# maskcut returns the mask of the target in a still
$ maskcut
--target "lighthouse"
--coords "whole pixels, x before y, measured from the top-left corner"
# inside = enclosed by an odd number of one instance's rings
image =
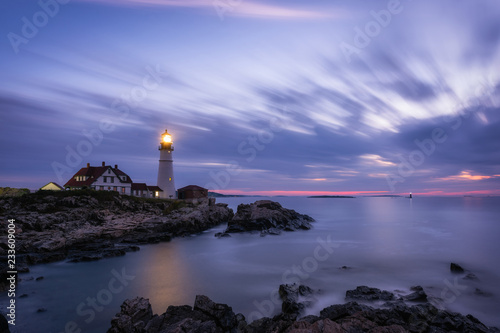
[[[176,198],[176,194],[174,181],[173,164],[173,158],[172,154],[174,149],[172,140],[172,136],[165,130],[161,137],[161,140],[159,148],[160,152],[159,166],[158,171],[157,186],[161,188],[163,192],[160,192],[160,198]]]

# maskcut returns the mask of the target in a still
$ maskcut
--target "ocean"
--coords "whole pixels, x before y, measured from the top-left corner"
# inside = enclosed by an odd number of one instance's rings
[[[18,286],[16,325],[11,332],[105,332],[124,299],[141,296],[149,299],[155,313],[161,314],[171,305],[193,305],[196,294],[205,294],[215,302],[228,304],[251,320],[280,313],[277,291],[280,284],[298,282],[319,291],[312,298],[306,314],[318,314],[321,309],[332,304],[343,303],[346,290],[365,285],[399,293],[408,293],[411,286],[421,285],[437,306],[465,314],[472,314],[487,325],[500,327],[500,267],[497,262],[500,252],[500,197],[426,197],[402,198],[360,197],[351,199],[290,197],[266,198],[218,198],[217,202],[225,202],[236,211],[237,205],[267,198],[314,218],[313,229],[307,231],[285,232],[278,236],[261,237],[257,234],[234,234],[229,238],[215,239],[214,234],[225,229],[223,225],[200,234],[159,244],[142,246],[140,251],[119,257],[84,263],[59,262],[31,267],[31,272],[19,275],[22,280]],[[463,280],[464,275],[450,273],[450,262],[457,263],[476,276],[478,280]],[[4,313],[8,302],[7,293],[1,293],[0,304]]]

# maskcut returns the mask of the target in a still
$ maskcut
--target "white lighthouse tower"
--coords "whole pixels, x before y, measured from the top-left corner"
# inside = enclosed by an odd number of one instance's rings
[[[173,158],[172,153],[174,149],[171,135],[170,135],[166,129],[162,136],[161,142],[159,147],[160,153],[159,166],[158,171],[157,186],[161,188],[164,192],[160,192],[160,198],[176,198],[176,193],[175,188],[173,168]]]

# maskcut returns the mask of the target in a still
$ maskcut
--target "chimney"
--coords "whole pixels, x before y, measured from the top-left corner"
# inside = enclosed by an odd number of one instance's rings
[[[102,164],[103,168],[105,166],[105,162],[103,160]]]
[[[116,163],[115,165],[115,169],[118,169],[118,165]]]
[[[90,163],[87,163],[87,168],[90,168]]]

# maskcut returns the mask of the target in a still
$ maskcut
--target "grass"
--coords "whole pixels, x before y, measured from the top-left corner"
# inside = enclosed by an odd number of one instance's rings
[[[16,197],[26,195],[26,194],[30,194],[30,190],[25,188],[16,188],[4,187],[0,187],[0,197],[8,196],[11,197]]]
[[[163,214],[166,215],[167,215],[176,210],[186,207],[186,202],[183,200],[176,200],[168,199],[171,200],[171,204],[165,209],[164,208]]]

